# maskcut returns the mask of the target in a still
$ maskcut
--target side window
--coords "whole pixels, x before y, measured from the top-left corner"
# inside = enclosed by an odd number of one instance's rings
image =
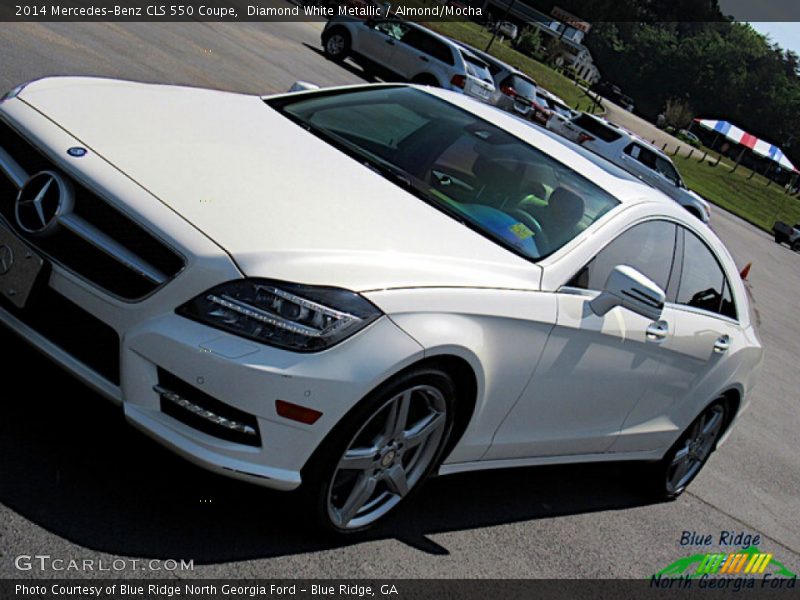
[[[657,155],[651,151],[636,143],[632,143],[625,148],[624,152],[647,167],[652,170],[656,170]]]
[[[717,259],[705,243],[693,233],[685,229],[683,268],[677,296],[677,303],[719,314],[735,319],[737,315],[729,284]]]
[[[624,265],[633,267],[652,280],[664,290],[667,289],[672,269],[677,229],[675,225],[666,221],[656,220],[638,224],[621,234],[596,255],[585,267],[578,272],[568,284],[572,287],[594,290],[603,290],[610,272],[617,266]]]
[[[399,22],[391,21],[382,21],[384,22],[379,22],[373,27],[378,31],[383,33],[397,40],[401,40],[408,31],[408,27]]]
[[[407,34],[403,37],[402,41],[423,53],[427,54],[447,64],[452,65],[455,63],[450,47],[446,44],[426,33],[416,29],[410,29]]]

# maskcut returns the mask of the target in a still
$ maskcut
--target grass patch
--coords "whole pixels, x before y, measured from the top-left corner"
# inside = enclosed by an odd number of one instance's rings
[[[722,163],[716,167],[706,162],[700,164],[697,158],[672,157],[688,187],[709,200],[764,230],[770,231],[775,221],[779,220],[792,224],[800,222],[800,199],[786,194],[780,185],[773,183],[767,187],[767,180],[759,175],[749,179],[750,171],[741,167],[734,174]]]
[[[496,38],[489,53],[502,61],[514,66],[534,79],[539,84],[552,93],[562,98],[572,109],[577,106],[579,110],[589,110],[592,102],[575,82],[544,64],[533,59],[519,52],[510,46],[508,41],[501,42]],[[475,47],[480,50],[484,50],[491,39],[492,34],[475,22],[459,22],[431,22],[422,24],[437,32]]]

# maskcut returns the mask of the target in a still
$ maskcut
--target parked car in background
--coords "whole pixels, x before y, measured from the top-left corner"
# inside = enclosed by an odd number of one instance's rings
[[[571,120],[551,123],[551,129],[597,153],[630,172],[676,201],[702,221],[707,222],[710,217],[710,206],[702,197],[688,189],[669,156],[629,131],[605,119],[586,113],[580,113]]]
[[[594,84],[592,88],[595,92],[601,95],[622,107],[632,113],[635,107],[633,99],[629,96],[624,94],[618,86],[607,81],[601,80]]]
[[[691,132],[685,129],[679,129],[675,135],[677,138],[693,147],[698,148],[701,146],[701,142],[698,136]]]
[[[551,101],[550,94],[539,87],[535,92],[532,104],[532,110],[529,116],[532,121],[540,125],[545,126],[555,111],[551,105]]]
[[[536,94],[539,89],[534,79],[512,66],[499,60],[492,55],[461,42],[454,42],[486,63],[494,83],[495,91],[489,103],[494,105],[503,110],[526,117],[531,113]]]
[[[551,93],[543,91],[543,95],[546,99],[551,112],[551,114],[546,123],[547,129],[552,129],[550,124],[552,120],[563,121],[567,121],[573,118],[578,113],[569,107],[563,99]]]
[[[774,236],[775,242],[779,244],[786,243],[795,251],[800,251],[800,224],[795,224],[793,227],[781,221],[776,221],[772,229]]]
[[[326,56],[332,60],[341,61],[349,57],[366,69],[377,69],[388,72],[390,77],[419,84],[439,87],[471,96],[489,102],[495,89],[491,75],[485,62],[450,39],[412,22],[397,20],[360,20],[349,17],[336,17],[327,22],[322,32],[321,41]]]
[[[500,21],[495,24],[494,31],[505,38],[513,41],[517,38],[518,34],[518,29],[517,25],[511,22],[507,21]]]

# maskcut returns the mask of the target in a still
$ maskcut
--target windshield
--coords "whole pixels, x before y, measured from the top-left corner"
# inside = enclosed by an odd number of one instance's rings
[[[546,109],[550,109],[550,103],[547,98],[540,94],[536,94],[535,99],[536,103],[540,105],[541,107]]]
[[[479,59],[462,52],[463,59],[464,58],[468,74],[484,81],[493,82],[492,77],[488,69],[488,65]]]
[[[540,150],[473,114],[423,91],[407,87],[372,87],[374,88],[304,94],[299,97],[288,96],[268,101],[271,106],[319,137],[440,210],[508,249],[528,259],[537,260],[557,250],[619,203],[616,199],[576,172],[555,160]]]

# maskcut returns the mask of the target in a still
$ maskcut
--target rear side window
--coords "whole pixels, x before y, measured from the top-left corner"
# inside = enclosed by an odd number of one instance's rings
[[[492,83],[492,78],[490,73],[486,64],[480,60],[469,55],[462,53],[462,56],[465,62],[468,74],[484,81]]]
[[[534,99],[536,91],[536,85],[531,81],[516,74],[511,74],[500,84],[502,86],[511,88],[519,95],[529,99]]]
[[[612,142],[621,138],[621,134],[597,120],[585,114],[582,114],[573,121],[575,125],[583,129],[593,136],[605,142]]]
[[[734,319],[738,318],[729,283],[717,259],[705,243],[691,231],[684,229],[684,242],[683,265],[677,299],[678,304],[689,306],[725,316]]]
[[[572,287],[594,290],[603,290],[611,270],[620,265],[631,266],[652,280],[664,290],[668,287],[672,269],[677,230],[676,224],[665,221],[657,220],[638,224],[621,234],[596,255],[584,268],[575,275],[568,285]]]
[[[451,49],[448,45],[430,35],[418,29],[410,29],[402,39],[402,41],[408,44],[421,52],[429,55],[449,65],[454,65],[454,61]]]
[[[625,153],[638,161],[647,167],[652,170],[656,170],[656,166],[657,154],[637,143],[630,143],[624,150]]]

